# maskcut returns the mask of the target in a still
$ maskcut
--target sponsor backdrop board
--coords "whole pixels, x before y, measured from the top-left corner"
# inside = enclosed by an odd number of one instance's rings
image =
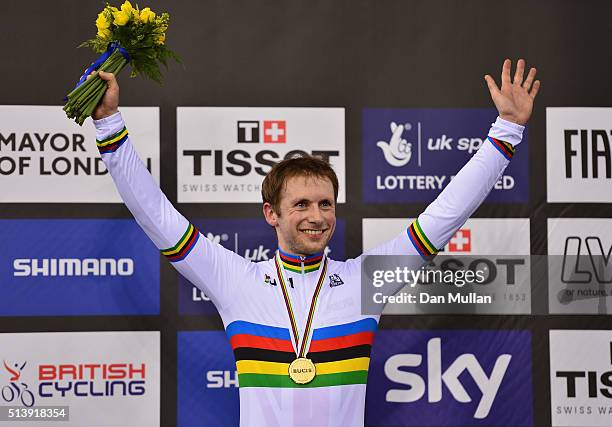
[[[517,2],[508,14],[508,4],[479,0],[469,3],[389,0],[384,2],[158,2],[150,6],[158,13],[168,11],[172,18],[165,42],[184,59],[164,70],[164,85],[130,77],[127,69],[120,76],[121,106],[133,142],[159,179],[166,195],[189,218],[236,220],[262,217],[258,189],[262,176],[258,173],[291,150],[328,151],[333,166],[343,168],[340,211],[346,221],[346,256],[360,255],[362,218],[414,218],[471,156],[496,117],[483,76],[489,72],[499,82],[501,60],[525,55],[528,65],[537,67],[543,85],[527,129],[527,138],[486,203],[475,212],[477,219],[528,218],[533,256],[547,254],[548,218],[586,219],[563,232],[555,245],[563,258],[566,238],[583,253],[599,238],[606,255],[608,222],[598,223],[597,234],[582,234],[590,219],[612,218],[609,166],[612,55],[609,56],[611,1]],[[94,146],[94,131],[89,118],[81,128],[67,119],[59,106],[83,68],[98,56],[88,49],[75,49],[84,40],[95,35],[94,21],[104,2],[2,2],[3,104],[0,110],[0,219],[131,219],[128,210],[121,204]],[[177,425],[177,330],[222,332],[216,314],[179,310],[177,286],[190,290],[164,258],[141,277],[140,260],[131,257],[133,248],[149,252],[136,232],[125,239],[112,227],[104,233],[80,233],[85,228],[59,227],[63,235],[54,235],[52,223],[31,233],[1,226],[0,315],[3,332],[130,330],[163,330],[163,390],[161,394],[161,426]],[[510,327],[533,332],[531,402],[513,406],[517,412],[533,407],[533,426],[550,427],[566,414],[552,414],[548,330],[610,330],[608,277],[584,291],[584,283],[536,281],[539,271],[532,261],[532,311],[487,316],[454,313],[381,317],[381,332],[485,328],[503,335]],[[119,240],[110,258],[127,256],[135,260],[136,277],[34,277],[13,276],[14,251],[22,253],[19,258],[82,256],[76,250],[88,245],[105,247],[112,236]],[[497,396],[488,418],[472,422],[473,411],[480,401],[479,389],[466,369],[459,376],[472,401],[460,403],[473,410],[454,421],[464,426],[505,424],[497,418],[487,424],[500,401]],[[222,120],[197,114],[188,129],[176,107],[228,107],[227,133],[213,135]],[[575,379],[583,394],[585,383],[596,384],[597,397],[588,400],[599,403],[609,370],[576,365],[561,369],[586,371],[585,377]],[[293,117],[267,116],[268,111],[326,111],[315,120],[299,115],[312,138],[294,141]],[[397,152],[387,160],[382,147],[391,145],[391,122],[402,127]],[[456,354],[475,354],[489,378],[493,367],[482,361],[480,343],[461,349]],[[595,422],[566,416],[583,427],[596,424],[612,425],[609,414],[599,414]],[[154,106],[142,119],[132,116],[127,105]],[[265,249],[243,245],[239,234],[239,250],[263,258]],[[397,404],[407,425],[419,411],[403,411],[414,404]],[[426,345],[396,352],[428,356]],[[558,291],[578,287],[571,300],[558,299]],[[444,400],[457,407],[446,383],[441,385]],[[376,415],[368,414],[367,427],[384,427]],[[445,360],[446,341],[441,342],[445,368],[457,357],[451,353]],[[468,239],[475,254],[478,235],[472,228]],[[586,263],[573,273],[589,272],[593,278],[596,272]],[[376,337],[374,351],[383,350],[387,341]],[[107,256],[89,248],[82,252],[88,257]],[[255,107],[238,116],[232,106]],[[146,303],[149,292],[163,303]],[[599,353],[599,341],[585,346]],[[122,419],[105,425],[133,425]],[[494,22],[484,37],[483,22]],[[563,337],[584,347],[586,342]]]
[[[42,333],[0,333],[0,356],[4,362],[0,372],[0,383],[2,390],[0,397],[0,406],[10,406],[22,408],[34,408],[38,406],[69,406],[69,421],[57,424],[62,426],[87,427],[128,426],[154,427],[160,425],[160,333],[156,331],[131,332],[64,332]],[[48,422],[15,422],[14,425],[33,426],[56,425]]]
[[[482,270],[485,275],[485,279],[482,284],[469,284],[455,289],[464,295],[471,293],[492,298],[492,302],[485,304],[462,303],[446,304],[431,304],[429,296],[446,295],[443,285],[416,285],[416,290],[419,294],[418,304],[388,304],[385,308],[384,314],[422,314],[445,313],[478,314],[531,314],[530,241],[530,219],[512,218],[474,218],[468,220],[454,235],[446,246],[439,252],[441,256],[432,261],[438,267],[437,260],[469,267],[473,270]],[[405,231],[414,219],[392,218],[364,218],[362,224],[363,250],[369,250]],[[405,287],[402,291],[411,292],[410,288]]]
[[[159,314],[160,306],[160,253],[134,220],[119,220],[103,219],[41,220],[0,220],[0,253],[4,255],[0,259],[0,316],[67,316]]]
[[[204,219],[194,220],[193,224],[197,226],[205,237],[225,247],[254,262],[266,261],[273,258],[278,246],[273,229],[262,219],[252,219]],[[195,287],[182,276],[179,277],[179,313],[184,314],[216,314],[217,311],[204,292]],[[337,218],[336,229],[327,249],[328,256],[335,260],[345,260],[345,221]]]
[[[587,202],[608,203],[612,202],[612,108],[588,108],[546,107],[546,135],[547,187],[548,202]]]
[[[178,331],[178,368],[177,427],[186,427],[215,426],[224,427],[237,427],[239,423],[239,406],[238,381],[234,356],[230,344],[224,331]]]
[[[606,218],[560,218],[556,219],[548,218],[548,247],[549,261],[548,265],[549,303],[549,311],[553,314],[610,314],[612,310],[612,260],[609,256],[612,252],[612,219]]]
[[[345,203],[345,125],[343,108],[297,108],[177,107],[177,196],[180,203],[261,203],[261,181],[272,165],[283,159],[301,155],[305,153],[319,156],[329,161],[338,176],[340,186],[338,198],[339,203]]]
[[[557,427],[567,426],[582,427],[607,427],[612,425],[612,409],[610,388],[612,384],[612,330],[550,330],[550,366],[551,410],[552,426]]]
[[[435,331],[396,330],[377,332],[376,343],[372,351],[366,407],[366,425],[405,426],[508,426],[523,427],[532,426],[531,334],[527,331]],[[185,331],[178,334],[179,351],[178,400],[178,427],[205,425],[234,427],[238,425],[239,402],[234,357],[224,331]]]
[[[515,330],[498,331],[455,330],[451,331],[383,330],[377,332],[371,358],[366,405],[366,425],[437,427],[492,426],[528,427],[533,425],[531,350],[531,332]]]
[[[0,178],[2,182],[0,202],[11,203],[122,203],[96,147],[94,127],[90,119],[82,127],[67,119],[61,106],[5,106],[0,106]],[[159,107],[122,107],[121,112],[128,127],[130,138],[143,161],[152,173],[155,180],[159,183],[160,165]]]
[[[497,112],[493,109],[378,109],[366,108],[362,114],[363,161],[363,199],[369,203],[398,203],[431,202],[452,178],[486,140],[490,125],[496,118]],[[504,203],[527,203],[529,198],[528,139],[527,129],[515,155],[485,202]]]

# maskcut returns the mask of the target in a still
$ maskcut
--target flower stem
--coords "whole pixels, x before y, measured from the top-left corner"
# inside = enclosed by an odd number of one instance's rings
[[[78,110],[79,110],[76,122],[80,125],[82,125],[86,118],[91,115],[106,92],[107,87],[106,82],[98,78],[102,85],[96,85],[94,90],[88,93],[87,96],[79,106]],[[127,65],[127,61],[121,56],[119,60],[110,67],[106,67],[105,71],[113,73],[116,75]]]

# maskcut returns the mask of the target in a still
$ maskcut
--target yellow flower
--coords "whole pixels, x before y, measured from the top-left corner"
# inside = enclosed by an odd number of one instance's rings
[[[102,11],[98,16],[97,20],[96,21],[96,26],[98,30],[105,29],[109,28],[111,24],[107,19],[106,15]]]
[[[128,14],[133,11],[134,11],[134,9],[130,2],[127,0],[121,5],[121,10],[122,12],[126,12]]]
[[[151,22],[154,21],[156,15],[155,14],[151,9],[147,7],[140,11],[140,20],[145,23]]]
[[[124,11],[119,11],[121,12],[116,12],[114,15],[114,24],[118,26],[124,26],[128,22],[130,18],[130,14]]]
[[[97,35],[97,36],[103,40],[109,40],[111,37],[112,32],[108,29],[99,29]]]
[[[165,42],[165,33],[161,33],[154,36],[154,42],[157,44],[163,45]]]

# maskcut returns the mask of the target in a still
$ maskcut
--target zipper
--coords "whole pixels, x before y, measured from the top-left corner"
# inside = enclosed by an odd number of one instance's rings
[[[301,272],[303,276],[304,274],[304,262],[305,258],[304,256],[300,256],[301,264]]]

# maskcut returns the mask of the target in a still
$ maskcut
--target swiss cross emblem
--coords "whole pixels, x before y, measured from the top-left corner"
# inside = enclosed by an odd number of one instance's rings
[[[449,252],[471,252],[471,229],[459,229],[455,234],[449,241]]]
[[[286,143],[286,121],[263,121],[263,143]]]

